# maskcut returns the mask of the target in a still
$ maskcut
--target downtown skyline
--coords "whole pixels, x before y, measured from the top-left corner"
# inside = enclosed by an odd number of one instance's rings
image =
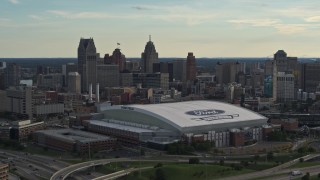
[[[290,56],[307,57],[319,57],[318,42],[320,42],[320,12],[316,10],[320,2],[309,0],[302,1],[296,0],[288,0],[261,2],[250,0],[229,0],[219,1],[201,0],[197,1],[191,0],[184,1],[180,0],[153,2],[142,0],[133,2],[127,0],[119,2],[98,0],[88,2],[75,0],[65,1],[60,0],[52,1],[30,0],[1,0],[0,5],[1,58],[38,57],[76,57],[78,44],[81,37],[86,38],[93,37],[97,48],[97,52],[101,54],[110,53],[120,44],[121,51],[128,57],[140,57],[146,43],[149,39],[150,34],[160,57],[186,57],[188,52],[194,52],[196,57],[272,57],[274,52],[279,49],[284,49]]]

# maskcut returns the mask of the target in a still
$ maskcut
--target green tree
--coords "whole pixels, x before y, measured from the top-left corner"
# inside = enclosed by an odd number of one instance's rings
[[[224,165],[224,161],[225,160],[221,159],[220,158],[219,165],[223,166]]]
[[[309,180],[310,178],[310,173],[308,171],[305,176],[304,174],[304,176],[300,179],[305,180]]]
[[[166,180],[165,174],[163,170],[164,169],[158,168],[155,172],[155,180]]]
[[[190,158],[189,160],[189,164],[199,164],[200,162],[199,158]]]
[[[268,152],[267,155],[267,159],[270,160],[274,158],[273,152]]]

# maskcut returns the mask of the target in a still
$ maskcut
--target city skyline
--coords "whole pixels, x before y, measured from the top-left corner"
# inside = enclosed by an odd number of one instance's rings
[[[241,0],[233,1],[229,0],[217,1],[202,0],[198,1],[189,0],[183,1],[178,0],[170,1],[153,2],[142,0],[132,2],[127,0],[120,3],[100,0],[90,1],[49,1],[45,2],[38,0],[2,0],[0,4],[0,28],[2,41],[0,45],[1,51],[0,58],[39,57],[76,57],[79,38],[94,38],[98,54],[112,53],[119,42],[121,50],[126,57],[139,57],[143,51],[150,34],[160,57],[186,57],[188,52],[193,52],[196,57],[271,57],[279,49],[284,49],[290,56],[305,57],[319,57],[318,43],[320,39],[320,13],[316,10],[320,3],[310,0],[303,1],[291,0],[260,2],[249,0]]]

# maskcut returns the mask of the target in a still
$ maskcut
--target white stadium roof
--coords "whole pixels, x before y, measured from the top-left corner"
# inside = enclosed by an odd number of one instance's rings
[[[107,118],[117,118],[123,120],[128,120],[130,121],[139,118],[134,116],[135,112],[144,114],[163,123],[170,125],[181,132],[188,132],[199,131],[204,129],[209,130],[216,130],[222,128],[233,128],[250,126],[261,125],[267,123],[267,118],[257,113],[241,107],[221,102],[213,101],[184,101],[186,102],[167,103],[159,104],[137,105],[111,106],[105,111],[107,115],[111,115]],[[114,117],[112,116],[112,111],[107,112],[110,110],[121,110],[121,113]],[[143,122],[148,124],[148,119],[144,119]]]

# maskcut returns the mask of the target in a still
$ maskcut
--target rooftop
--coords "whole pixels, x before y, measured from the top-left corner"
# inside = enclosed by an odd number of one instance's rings
[[[76,142],[78,141],[84,143],[98,141],[109,140],[110,138],[110,137],[93,133],[83,131],[79,130],[71,129],[57,129],[53,130],[44,130],[38,131],[35,133],[40,133],[48,136],[52,136],[66,141],[72,142]]]
[[[186,102],[170,103],[157,104],[145,105],[132,105],[126,106],[131,108],[150,112],[167,119],[180,126],[181,127],[198,126],[203,125],[207,125],[227,123],[231,123],[243,121],[262,120],[267,120],[267,118],[257,113],[247,109],[241,107],[226,103],[214,101],[184,101]]]

